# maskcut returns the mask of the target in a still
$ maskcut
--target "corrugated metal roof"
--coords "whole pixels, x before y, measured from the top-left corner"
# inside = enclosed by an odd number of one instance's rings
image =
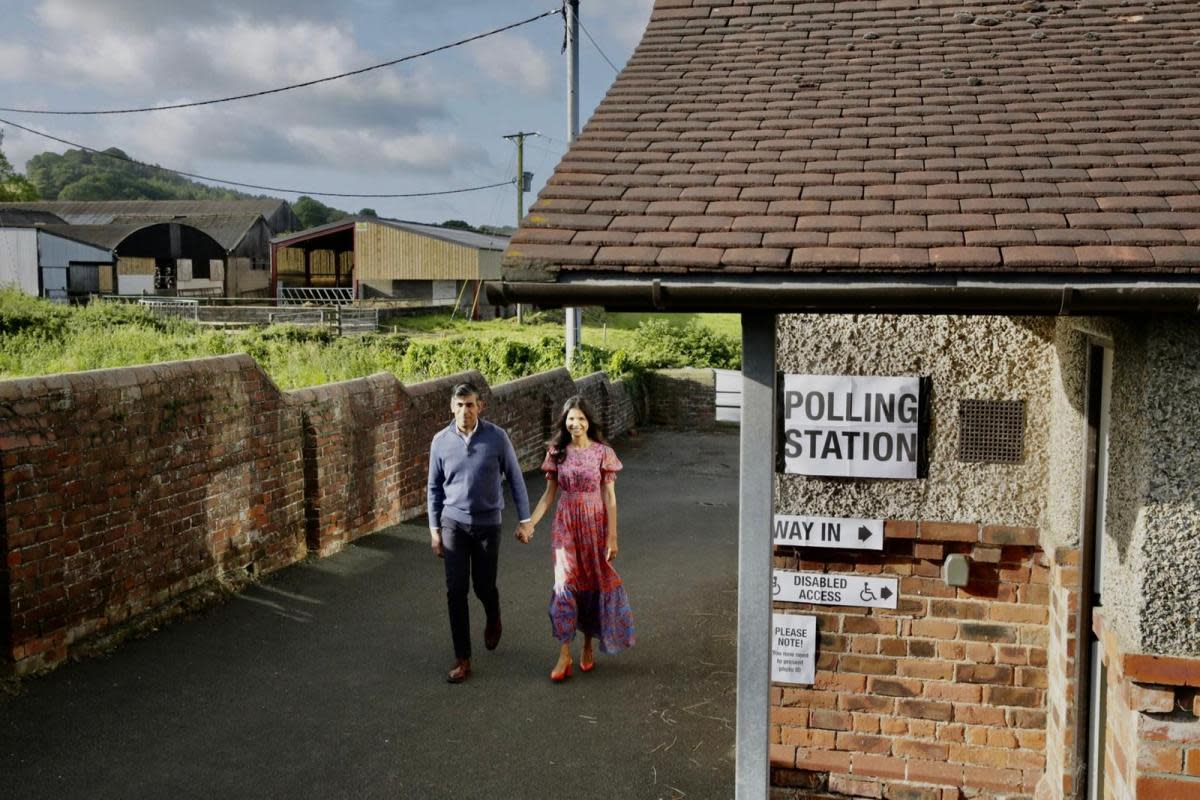
[[[269,217],[278,211],[285,201],[276,199],[246,199],[242,200],[160,200],[84,201],[49,201],[0,203],[0,210],[22,209],[27,210],[48,211],[61,217],[69,224],[111,224],[116,217],[144,217],[158,220],[181,216],[230,216],[237,215]]]
[[[215,240],[227,251],[234,249],[244,237],[249,229],[260,219],[260,215],[239,214],[241,215],[188,215],[181,219],[172,219],[168,221],[183,223],[197,228],[205,232]],[[111,223],[119,225],[126,224],[145,225],[148,221],[159,222],[160,220],[134,215],[117,215],[112,218]]]
[[[508,238],[503,236],[495,236],[429,224],[375,217],[352,216],[319,226],[272,239],[273,244],[287,246],[289,242],[311,238],[326,232],[332,232],[360,222],[379,224],[384,226],[481,250],[502,251],[508,246]]]
[[[58,236],[109,250],[113,249],[131,234],[144,227],[148,227],[148,223],[137,223],[133,224],[87,225],[56,224],[42,226],[42,230]]]
[[[0,226],[7,227],[24,227],[47,224],[62,224],[66,221],[49,211],[13,209],[0,208]]]

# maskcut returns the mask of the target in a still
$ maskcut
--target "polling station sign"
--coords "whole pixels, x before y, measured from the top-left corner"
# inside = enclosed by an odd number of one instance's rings
[[[779,376],[777,404],[778,421],[777,470],[784,473],[831,477],[911,479],[926,478],[930,378],[916,377],[843,376],[783,374]]]

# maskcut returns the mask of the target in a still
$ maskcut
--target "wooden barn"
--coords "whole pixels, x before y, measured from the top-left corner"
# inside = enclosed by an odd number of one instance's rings
[[[466,309],[477,309],[486,302],[479,292],[480,282],[500,277],[500,257],[508,242],[508,238],[412,222],[368,217],[353,217],[272,240],[272,279],[276,294],[284,295],[295,290],[338,290],[327,294],[357,300],[396,300],[416,307],[451,307],[457,302]]]

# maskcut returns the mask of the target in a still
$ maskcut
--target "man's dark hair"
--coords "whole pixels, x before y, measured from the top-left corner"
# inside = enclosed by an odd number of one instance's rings
[[[481,399],[480,392],[473,383],[465,382],[455,385],[452,391],[452,399],[460,398],[474,395],[477,399]]]

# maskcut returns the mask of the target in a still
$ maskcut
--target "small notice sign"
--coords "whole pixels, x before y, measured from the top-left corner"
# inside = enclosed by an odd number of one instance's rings
[[[778,471],[794,474],[835,477],[913,479],[927,477],[926,443],[928,426],[929,379],[917,377],[838,376],[820,375],[782,375],[779,384],[778,412],[779,418]]]
[[[779,601],[892,609],[896,609],[898,596],[898,579],[892,577],[781,570],[773,571],[772,582],[773,599]]]
[[[784,515],[776,514],[774,518],[774,543],[778,545],[870,550],[883,550],[883,520],[875,520]]]
[[[814,684],[816,640],[816,617],[805,615],[774,613],[772,617],[773,640],[771,681],[775,682],[809,685]]]

